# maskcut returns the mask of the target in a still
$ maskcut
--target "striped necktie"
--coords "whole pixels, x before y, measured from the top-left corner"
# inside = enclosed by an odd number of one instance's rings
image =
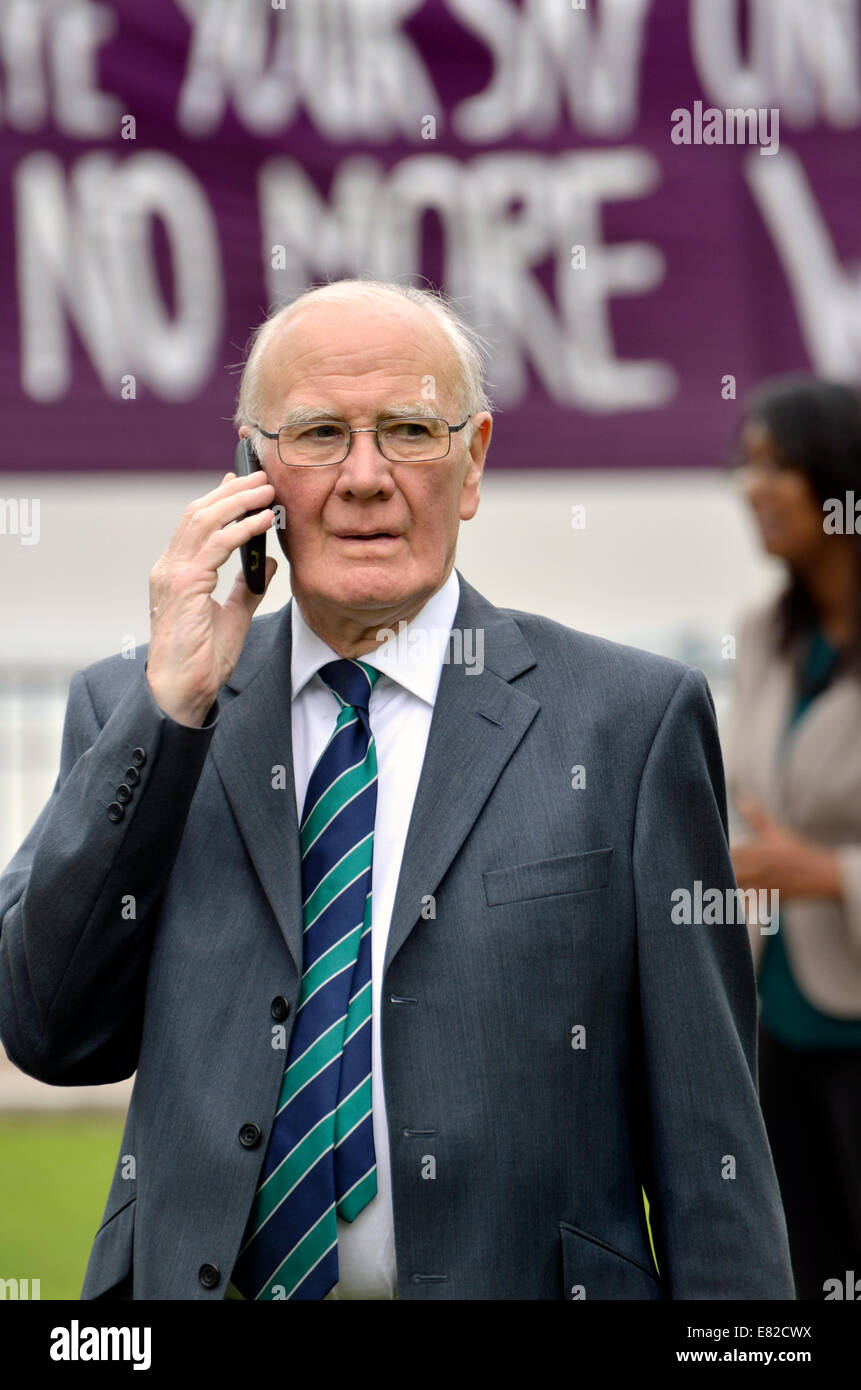
[[[340,709],[334,730],[310,777],[300,829],[303,897],[303,972],[298,1007],[272,1133],[232,1281],[235,1288],[246,1299],[322,1299],[338,1281],[337,1216],[351,1222],[377,1193],[372,1114],[371,1065],[371,899],[373,836],[377,794],[376,749],[367,714],[372,687],[380,672],[359,661],[340,659],[323,666],[318,673],[338,699]]]

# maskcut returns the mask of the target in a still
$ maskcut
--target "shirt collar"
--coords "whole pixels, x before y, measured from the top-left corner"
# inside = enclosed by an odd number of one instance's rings
[[[442,668],[460,597],[460,586],[454,567],[442,587],[433,594],[411,622],[399,624],[385,643],[359,658],[428,703],[434,705]],[[307,623],[294,596],[291,606],[292,635],[291,654],[291,686],[293,700],[322,666],[340,657]]]

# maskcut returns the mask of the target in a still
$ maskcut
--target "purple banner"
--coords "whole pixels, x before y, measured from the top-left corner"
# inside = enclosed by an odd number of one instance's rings
[[[736,417],[734,401],[764,376],[795,369],[861,378],[860,177],[861,14],[856,0],[465,0],[91,0],[0,0],[0,151],[2,468],[51,470],[205,469],[218,477],[231,463],[237,374],[249,333],[269,309],[321,279],[358,274],[427,280],[447,290],[492,345],[488,390],[499,410],[488,465],[508,468],[697,466],[720,461]]]

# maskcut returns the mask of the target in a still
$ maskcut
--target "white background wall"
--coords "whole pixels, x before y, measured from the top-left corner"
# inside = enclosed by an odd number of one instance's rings
[[[462,526],[457,566],[492,602],[547,614],[571,626],[674,654],[685,632],[715,644],[732,629],[739,609],[774,586],[780,576],[773,563],[760,555],[748,516],[724,474],[717,472],[493,472],[486,471],[479,513]],[[216,468],[211,479],[202,474],[41,476],[38,488],[41,536],[38,545],[24,545],[17,536],[0,535],[0,582],[3,598],[0,620],[0,662],[77,667],[119,650],[125,637],[148,638],[148,574],[188,502],[221,479]],[[290,597],[286,567],[272,536],[269,547],[282,563],[262,611],[279,607]],[[0,474],[0,496],[33,497],[33,475]],[[586,505],[586,529],[571,529],[571,507]],[[229,588],[238,561],[226,566],[216,598]]]

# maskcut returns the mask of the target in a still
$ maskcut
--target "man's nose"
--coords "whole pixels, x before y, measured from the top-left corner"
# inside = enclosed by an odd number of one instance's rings
[[[353,432],[350,449],[347,456],[340,466],[338,484],[339,489],[344,490],[375,493],[388,481],[392,483],[390,465],[379,450],[375,430],[363,431]]]

